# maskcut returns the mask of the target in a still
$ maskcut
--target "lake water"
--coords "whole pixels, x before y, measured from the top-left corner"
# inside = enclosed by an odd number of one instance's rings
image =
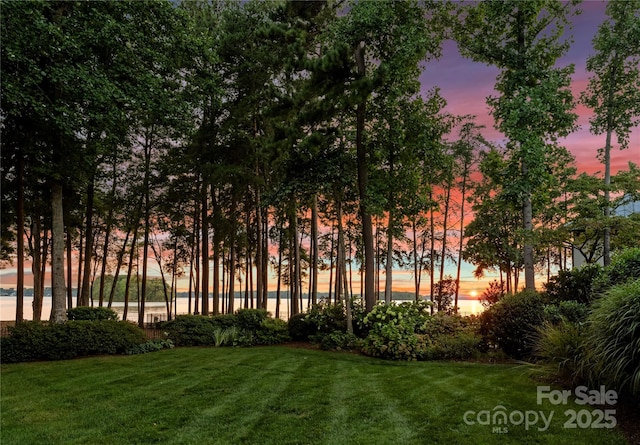
[[[16,298],[11,296],[0,296],[0,321],[7,321],[15,320],[16,304]],[[166,311],[164,302],[147,302],[145,306],[145,321],[151,322],[156,319],[161,320],[166,320]],[[478,300],[461,300],[459,302],[460,311],[461,315],[476,314],[482,312],[483,307]],[[24,297],[24,317],[27,321],[32,319],[32,297]],[[177,314],[188,314],[188,298],[177,298]],[[51,297],[45,297],[43,301],[42,320],[48,320],[51,309]],[[280,317],[286,320],[289,318],[289,299],[281,299]],[[138,322],[137,303],[130,303],[127,318],[129,321]],[[276,303],[276,299],[268,299],[267,310],[275,315]],[[112,308],[122,316],[124,303],[120,302],[112,304]],[[244,302],[244,298],[235,298],[235,309],[243,307]],[[306,310],[306,298],[305,298],[303,310]]]

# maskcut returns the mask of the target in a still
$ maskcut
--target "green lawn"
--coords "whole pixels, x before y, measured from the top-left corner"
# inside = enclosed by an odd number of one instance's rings
[[[529,378],[525,368],[513,365],[431,362],[389,362],[357,355],[281,347],[250,348],[182,348],[135,356],[100,357],[68,361],[3,365],[1,369],[1,444],[18,444],[404,444],[625,444],[618,431],[607,429],[564,429],[565,409],[583,407],[536,405],[536,383]],[[515,411],[556,411],[548,431],[538,431],[537,426],[509,425],[505,434],[494,432],[492,425],[466,424],[463,417],[467,411],[492,410],[502,404],[508,413]]]

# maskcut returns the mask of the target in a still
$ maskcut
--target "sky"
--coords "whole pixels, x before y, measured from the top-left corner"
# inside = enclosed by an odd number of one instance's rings
[[[421,77],[423,92],[435,87],[440,88],[440,93],[447,101],[446,111],[456,115],[475,115],[477,124],[485,125],[484,135],[488,140],[499,143],[503,141],[503,137],[494,127],[486,101],[487,96],[495,95],[494,86],[499,69],[465,59],[459,54],[455,42],[448,41],[443,44],[442,57],[438,60],[428,62]],[[565,66],[571,63],[575,65],[575,72],[572,78],[572,90],[576,98],[585,89],[589,75],[586,71],[586,58],[593,54],[592,40],[599,26],[605,18],[605,3],[601,1],[586,1],[581,4],[582,14],[572,17],[574,42],[566,55],[558,61],[558,66]],[[603,171],[603,167],[596,157],[597,150],[604,145],[604,135],[595,136],[590,133],[588,120],[592,111],[580,105],[575,109],[579,116],[578,121],[579,129],[561,142],[576,158],[576,162],[579,172],[587,172],[591,174]],[[629,161],[640,163],[640,128],[636,127],[631,134],[629,150],[619,151],[615,139],[612,154],[612,174],[626,166]],[[463,269],[461,284],[462,294],[466,296],[479,295],[494,277],[488,276],[479,281],[472,274],[473,266],[466,264]],[[394,271],[394,289],[411,291],[413,287],[413,277],[409,271]],[[15,286],[15,269],[0,270],[0,286],[5,287]],[[428,287],[428,277],[424,276],[423,281],[422,294]],[[30,286],[31,275],[29,271],[25,277]],[[455,274],[455,270],[451,268],[446,272]]]
[[[429,62],[421,78],[423,91],[435,87],[440,88],[440,93],[447,101],[446,111],[456,115],[470,114],[477,116],[476,123],[485,125],[484,135],[489,141],[500,142],[504,139],[502,134],[494,128],[494,123],[486,103],[486,97],[496,95],[494,88],[499,69],[463,58],[458,51],[456,42],[448,41],[443,44],[442,56],[439,60]],[[567,54],[558,60],[557,66],[563,67],[573,63],[575,67],[571,88],[576,99],[586,87],[590,73],[586,72],[586,59],[593,54],[592,40],[601,24],[606,17],[605,11],[606,3],[602,1],[588,0],[580,4],[581,14],[571,18],[573,29],[564,32],[573,35],[573,42]],[[578,115],[579,129],[568,137],[560,141],[576,158],[576,163],[579,171],[593,173],[604,170],[602,164],[596,159],[597,150],[604,146],[604,135],[595,136],[590,133],[588,118],[592,115],[592,111],[582,105],[578,105],[575,111]],[[629,149],[622,152],[616,148],[612,152],[612,173],[626,166],[629,160],[640,164],[640,128],[636,127],[631,135]]]

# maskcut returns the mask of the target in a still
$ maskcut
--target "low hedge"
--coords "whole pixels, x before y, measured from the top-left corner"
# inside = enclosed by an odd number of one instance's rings
[[[181,315],[170,321],[163,323],[160,327],[173,342],[176,346],[215,346],[232,345],[241,346],[264,345],[282,343],[290,340],[287,323],[282,320],[270,317],[268,311],[261,309],[241,309],[233,314],[216,315],[212,317],[200,315]],[[220,341],[223,333],[228,337],[225,341]]]
[[[90,321],[101,320],[111,320],[118,321],[118,316],[117,312],[109,308],[101,307],[95,307],[80,306],[66,310],[68,320],[86,320]]]
[[[92,355],[123,354],[146,341],[144,331],[132,323],[109,320],[88,321],[84,320],[72,320],[62,323],[49,324],[38,322],[22,322],[10,328],[10,336],[0,339],[1,362],[8,363],[42,360],[59,360]]]

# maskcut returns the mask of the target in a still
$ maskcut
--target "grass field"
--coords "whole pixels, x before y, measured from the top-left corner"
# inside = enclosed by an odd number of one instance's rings
[[[351,354],[326,352],[278,346],[253,348],[182,348],[135,356],[97,357],[70,361],[5,365],[1,367],[1,444],[22,444],[384,444],[625,444],[617,430],[588,428],[565,429],[566,409],[584,409],[575,405],[536,404],[536,384],[522,366],[439,362],[390,362]],[[544,426],[542,420],[526,429],[525,424],[500,426],[465,422],[465,412],[493,411],[498,404],[504,406],[507,413],[534,411],[555,414],[547,431],[537,431]],[[467,420],[477,421],[477,414],[467,414]]]

